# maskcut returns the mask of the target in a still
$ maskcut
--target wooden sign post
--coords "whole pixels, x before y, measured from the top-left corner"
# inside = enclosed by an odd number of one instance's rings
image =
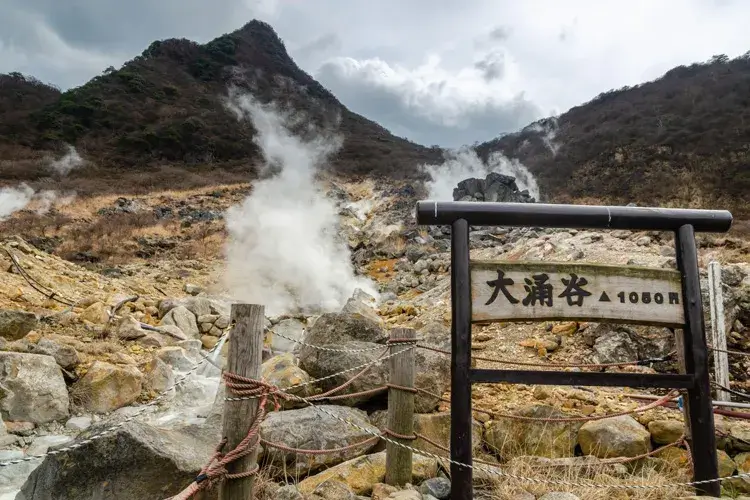
[[[452,500],[472,500],[471,383],[504,383],[675,388],[688,390],[685,403],[688,420],[695,481],[717,479],[718,469],[703,314],[694,231],[726,232],[732,224],[731,212],[723,211],[512,203],[419,201],[417,205],[417,222],[421,225],[451,225],[451,287],[452,327],[451,376],[451,454]],[[567,319],[669,326],[683,329],[684,374],[617,373],[482,369],[471,368],[471,324],[477,322],[555,320]],[[469,253],[469,225],[674,231],[678,271],[658,269],[584,264],[534,262],[530,263],[471,261]],[[695,486],[699,495],[719,496],[720,482],[715,481]]]

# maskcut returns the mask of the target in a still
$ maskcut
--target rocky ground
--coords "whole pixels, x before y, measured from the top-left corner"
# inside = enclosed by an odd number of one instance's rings
[[[45,217],[26,211],[5,222],[0,261],[0,445],[0,461],[22,460],[61,448],[61,453],[2,467],[0,481],[7,498],[34,500],[86,498],[160,498],[175,494],[190,483],[218,443],[223,397],[217,370],[205,357],[222,367],[227,345],[216,345],[228,325],[232,300],[222,286],[223,211],[246,196],[249,186],[224,186],[210,190],[153,194],[142,199],[102,198],[78,200]],[[675,447],[647,458],[628,460],[675,441],[682,434],[682,411],[668,407],[592,422],[555,423],[519,422],[506,416],[599,416],[633,410],[650,402],[629,397],[646,391],[594,388],[475,385],[475,456],[484,463],[476,481],[477,499],[676,498],[690,494],[688,489],[675,487],[643,492],[608,488],[617,484],[663,484],[690,480],[685,447]],[[340,205],[341,233],[350,247],[355,268],[379,285],[379,301],[358,291],[340,311],[268,318],[263,378],[285,388],[328,376],[323,382],[293,389],[298,396],[311,397],[348,381],[357,373],[334,374],[375,360],[392,327],[413,327],[426,345],[450,350],[449,233],[441,228],[416,228],[413,219],[414,187],[329,181],[327,194]],[[373,442],[338,454],[306,456],[263,449],[261,491],[266,499],[443,499],[449,494],[446,463],[414,454],[413,486],[397,491],[385,485],[384,445]],[[476,325],[471,346],[479,357],[537,363],[609,363],[662,357],[675,348],[672,333],[661,328],[570,322]],[[648,232],[476,228],[471,232],[472,259],[575,261],[670,268],[675,266],[671,235]],[[324,411],[291,403],[269,416],[260,429],[264,440],[309,449],[338,448],[361,442],[384,429],[386,401],[380,393],[318,403]],[[714,258],[722,262],[730,349],[750,351],[750,274],[748,242],[735,236],[700,236],[701,268]],[[716,415],[722,475],[750,471],[750,426],[745,420]],[[437,443],[448,444],[450,429],[448,406],[441,400],[421,394],[416,399],[415,429]],[[449,398],[449,359],[436,351],[418,350],[416,386]],[[378,387],[388,381],[386,362],[351,383],[342,393],[352,394]],[[520,476],[596,483],[597,487],[537,485],[514,479],[499,480],[497,470]],[[748,390],[749,357],[730,357],[734,389]],[[466,183],[456,191],[460,198],[494,196],[503,189]],[[738,478],[724,484],[727,496],[750,493],[750,480]],[[674,359],[626,369],[675,373]],[[356,352],[323,351],[298,345],[290,339]],[[439,456],[445,453],[420,438],[413,446]],[[477,359],[477,366],[497,368],[498,364]],[[358,424],[343,427],[341,419]]]

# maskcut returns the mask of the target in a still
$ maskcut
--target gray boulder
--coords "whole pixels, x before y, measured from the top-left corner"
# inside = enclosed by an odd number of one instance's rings
[[[270,442],[294,448],[318,450],[340,448],[364,441],[380,433],[379,429],[371,424],[365,412],[357,409],[334,405],[319,405],[300,409],[269,413],[260,428],[262,438]],[[373,441],[365,445],[356,447],[345,452],[317,455],[306,455],[283,451],[264,445],[264,456],[277,465],[286,464],[288,474],[294,476],[299,473],[307,473],[325,467],[329,467],[364,454],[376,445],[378,441]],[[370,432],[343,423],[349,421]]]
[[[162,318],[161,323],[163,325],[171,325],[176,326],[189,338],[200,338],[200,331],[197,324],[196,315],[194,314],[184,306],[179,306],[172,309]]]
[[[389,334],[385,329],[382,321],[373,319],[370,315],[359,313],[327,313],[322,315],[317,319],[309,330],[305,339],[306,343],[319,346],[331,344],[340,344],[347,341],[357,341],[375,343],[384,343],[388,338]],[[300,358],[310,355],[314,349],[309,347],[301,347],[300,352]]]
[[[139,422],[131,422],[105,437],[91,441],[76,449],[48,457],[32,472],[15,500],[87,500],[102,499],[135,500],[167,498],[177,494],[191,483],[213,453],[216,443],[212,437],[193,432],[159,429]],[[103,429],[99,426],[90,428],[76,439],[77,444]]]
[[[80,363],[80,358],[78,352],[72,347],[45,337],[41,339],[35,344],[30,344],[29,348],[32,353],[37,354],[52,356],[63,369],[70,370]]]
[[[378,350],[378,344],[370,342],[346,341],[342,343],[323,345],[323,347],[360,352],[340,352],[306,348],[300,354],[300,367],[315,379],[333,376],[321,382],[321,389],[325,392],[354,379],[351,384],[335,395],[350,394],[370,390],[384,385],[389,382],[388,359],[370,366],[367,371],[355,379],[354,378],[361,370],[352,368],[375,362],[384,354],[388,356],[388,347],[384,345]],[[416,348],[415,353],[415,386],[441,395],[449,385],[450,369],[450,358],[441,354]],[[415,396],[415,411],[419,413],[427,413],[433,410],[438,404],[439,399],[420,393]],[[365,402],[378,396],[378,394],[366,394],[336,401],[341,404],[354,406]],[[344,373],[339,373],[345,370],[351,370]]]
[[[271,328],[273,334],[271,340],[271,349],[275,352],[291,352],[299,349],[300,344],[293,340],[302,341],[306,331],[305,326],[300,320],[289,318],[281,321]]]
[[[20,310],[0,310],[0,337],[10,341],[18,340],[22,338],[28,333],[38,326],[39,321],[35,314]]]
[[[379,345],[371,342],[351,341],[323,345],[323,347],[361,352],[347,352],[329,351],[310,348],[303,349],[299,356],[300,367],[314,379],[332,376],[320,382],[321,389],[325,392],[348,382],[358,374],[361,370],[351,370],[344,373],[339,372],[374,362],[385,352],[387,354],[388,347],[383,344],[382,349],[376,349]],[[387,361],[371,365],[367,371],[358,377],[346,388],[334,395],[350,394],[369,390],[385,385],[388,381],[388,370]],[[347,405],[355,405],[363,403],[377,396],[377,394],[368,394],[340,400],[336,403]]]
[[[44,423],[67,418],[69,414],[69,399],[68,392],[62,372],[55,358],[45,355],[8,352],[0,352],[0,408],[4,419],[12,421],[23,421],[37,423]]]

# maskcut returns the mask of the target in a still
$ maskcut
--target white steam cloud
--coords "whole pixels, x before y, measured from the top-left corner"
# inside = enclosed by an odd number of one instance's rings
[[[34,211],[39,215],[45,215],[53,206],[64,206],[69,204],[75,199],[76,193],[72,192],[63,194],[53,190],[45,190],[37,192],[31,187],[24,183],[16,187],[8,187],[0,188],[0,222],[14,213],[25,208],[32,203],[36,205]],[[70,171],[84,164],[84,161],[72,145],[66,145],[68,150],[61,158],[56,160],[48,158],[48,167],[63,176],[67,175]]]
[[[457,186],[459,182],[469,178],[485,178],[489,173],[494,172],[514,177],[519,190],[528,190],[530,195],[539,201],[539,189],[536,180],[529,170],[517,159],[509,159],[499,152],[494,152],[490,155],[486,164],[479,158],[474,150],[469,148],[463,148],[456,151],[451,151],[445,162],[439,165],[422,165],[423,170],[431,177],[426,183],[429,199],[439,201],[453,201],[453,191]]]
[[[54,207],[66,206],[72,203],[76,197],[76,193],[72,192],[64,194],[60,194],[59,192],[51,190],[45,190],[37,193],[34,197],[34,201],[36,204],[35,212],[39,215],[43,215],[49,212]]]
[[[74,146],[68,144],[66,146],[68,150],[63,157],[57,160],[50,160],[48,167],[63,176],[67,175],[70,171],[83,165],[84,161]]]
[[[558,121],[556,117],[552,117],[532,124],[523,129],[523,131],[527,131],[527,130],[535,132],[541,135],[541,139],[547,148],[548,148],[554,157],[557,153],[560,146],[556,141],[558,128]]]
[[[317,168],[342,145],[341,137],[319,135],[308,142],[290,133],[288,125],[294,118],[283,114],[274,107],[260,104],[251,96],[231,92],[227,105],[241,119],[249,119],[257,130],[255,141],[261,149],[266,161],[263,179],[255,183],[251,193],[242,204],[228,209],[226,216],[228,234],[226,283],[233,297],[246,302],[266,305],[267,314],[274,315],[298,311],[331,311],[340,308],[358,287],[376,297],[377,291],[369,280],[355,276],[346,244],[338,236],[338,210],[331,200],[327,199],[314,182]]]
[[[29,204],[33,197],[34,191],[31,187],[25,184],[22,184],[17,187],[8,187],[0,188],[0,221],[4,220],[17,211],[22,209]]]

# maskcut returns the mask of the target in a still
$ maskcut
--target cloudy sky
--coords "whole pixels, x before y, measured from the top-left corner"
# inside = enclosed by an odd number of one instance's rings
[[[521,128],[537,118],[559,113],[606,90],[657,78],[672,66],[705,60],[721,52],[733,58],[750,50],[750,32],[746,28],[750,13],[750,2],[741,0],[321,0],[44,0],[0,0],[0,72],[21,71],[64,89],[82,84],[110,65],[117,67],[141,52],[153,40],[178,36],[204,42],[236,29],[255,17],[273,25],[298,64],[334,92],[349,109],[374,119],[398,135],[429,145],[456,146],[484,140]]]

